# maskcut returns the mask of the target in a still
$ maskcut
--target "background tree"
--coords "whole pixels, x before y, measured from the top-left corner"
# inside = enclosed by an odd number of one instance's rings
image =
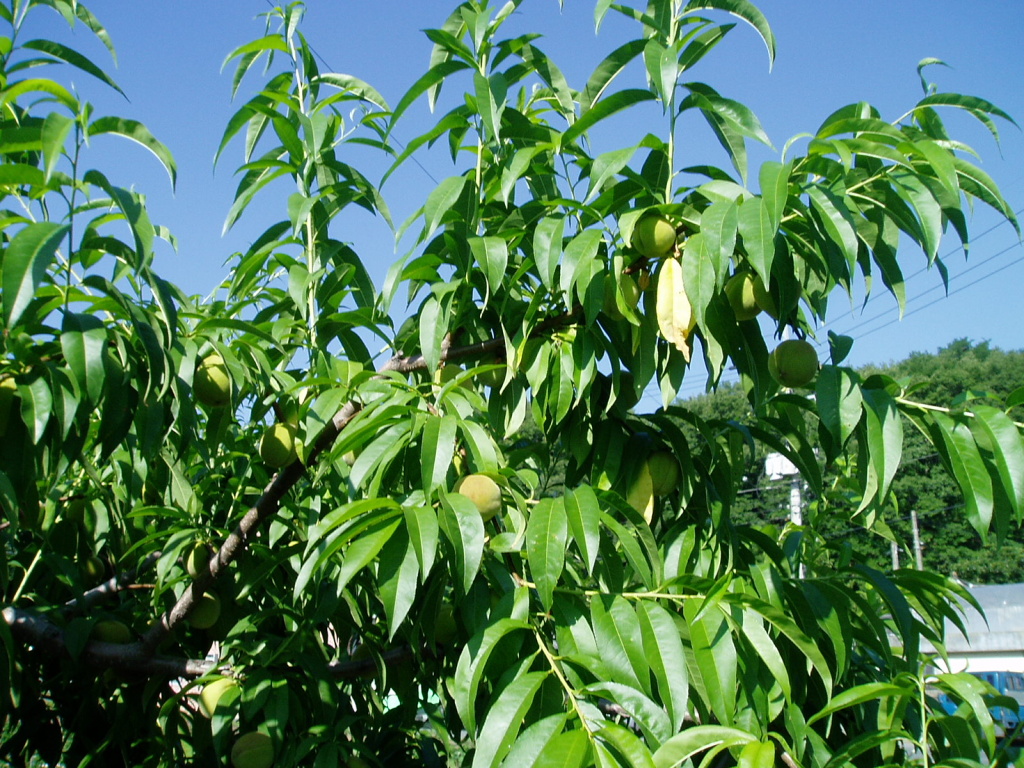
[[[898,545],[902,562],[913,565],[913,538],[910,510],[919,513],[924,563],[929,569],[976,583],[1013,583],[1024,580],[1024,552],[1021,529],[1013,526],[1002,536],[982,538],[963,516],[963,496],[958,486],[942,466],[941,458],[924,436],[913,429],[903,434],[902,452],[905,457],[892,481],[894,508],[871,530],[822,519],[821,524],[827,536],[851,538],[860,559],[882,571],[892,564],[891,543]],[[860,376],[881,374],[914,384],[915,397],[931,404],[966,402],[967,397],[993,397],[1001,402],[1010,396],[1024,378],[1024,353],[990,348],[987,342],[975,344],[961,338],[933,353],[917,352],[905,360],[859,369]],[[772,480],[765,475],[764,461],[769,449],[761,449],[752,462],[735,502],[734,519],[751,525],[783,525],[789,520],[790,480]],[[751,424],[757,419],[739,383],[687,400],[684,406],[707,422]],[[818,500],[803,495],[803,499],[814,513]],[[690,431],[690,440],[700,439],[695,431]],[[1020,420],[1014,408],[1009,412]]]
[[[746,0],[655,0],[639,8],[597,2],[595,21],[619,13],[636,24],[581,87],[572,87],[531,35],[503,39],[502,25],[521,3],[463,2],[429,37],[430,67],[392,107],[369,83],[322,69],[302,33],[300,3],[268,11],[266,34],[230,53],[235,88],[258,72],[264,83],[227,124],[217,156],[241,148],[240,181],[226,220],[231,227],[257,195],[282,194],[280,221],[268,223],[209,300],[184,294],[152,272],[153,241],[173,236],[149,219],[143,194],[89,166],[89,139],[110,132],[147,146],[175,180],[173,157],[140,123],[100,116],[56,79],[35,76],[39,66],[62,62],[117,87],[93,61],[52,40],[24,40],[26,17],[53,9],[110,43],[100,22],[79,2],[14,0],[0,9],[10,31],[2,56],[3,398],[0,497],[4,509],[3,756],[15,762],[78,765],[337,765],[684,765],[971,764],[982,752],[1003,759],[981,683],[966,675],[925,675],[920,638],[936,641],[965,591],[937,573],[874,570],[816,525],[830,516],[870,528],[891,505],[905,421],[920,428],[964,495],[967,518],[979,533],[1003,534],[1022,519],[1024,442],[1008,411],[1024,398],[932,405],[890,376],[863,376],[841,365],[852,340],[832,336],[829,361],[804,388],[782,389],[770,373],[788,370],[751,312],[770,312],[775,333],[812,334],[831,297],[876,272],[901,302],[903,243],[933,264],[946,228],[967,242],[966,205],[981,202],[1014,222],[1012,210],[939,115],[959,111],[991,128],[1007,115],[984,99],[941,92],[922,78],[925,96],[891,121],[863,102],[839,108],[810,136],[749,173],[745,141],[768,139],[750,110],[691,75],[739,19],[758,32],[771,60],[776,43],[764,15]],[[449,147],[454,169],[395,232],[408,249],[377,286],[340,230],[341,214],[354,204],[391,220],[380,189],[347,159],[353,147],[377,149],[401,164],[431,143]],[[788,456],[823,503],[808,527],[770,535],[735,520],[736,501],[761,443]],[[707,419],[683,406],[633,413],[640,393],[654,385],[671,404],[695,354],[703,355],[712,388],[727,364],[737,368],[757,418],[746,426]],[[733,163],[727,170],[687,157],[675,131],[681,114],[703,117]],[[459,88],[462,97],[399,153],[390,137],[412,104]],[[622,113],[655,114],[605,152],[594,137]],[[544,437],[545,449],[508,450],[530,416]],[[550,459],[565,451],[564,494],[548,496]],[[938,688],[964,703],[955,716],[941,715],[930,693]],[[647,87],[616,89],[616,77],[631,67],[645,72]],[[737,301],[727,283],[750,279],[754,301]]]

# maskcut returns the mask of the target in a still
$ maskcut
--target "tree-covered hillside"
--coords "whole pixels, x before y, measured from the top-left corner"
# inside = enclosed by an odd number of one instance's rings
[[[901,566],[913,565],[911,511],[918,512],[924,567],[974,583],[1008,583],[1024,581],[1024,531],[1012,526],[982,540],[963,513],[963,497],[942,465],[941,458],[917,430],[904,431],[903,462],[893,482],[893,490],[898,507],[873,522],[873,534],[840,518],[831,526],[833,534],[847,537],[858,557],[883,570],[892,567],[891,541],[898,542]],[[914,386],[914,397],[928,404],[954,403],[965,410],[990,395],[1004,400],[1024,385],[1024,350],[1007,351],[959,338],[936,352],[915,352],[905,360],[866,367],[859,372],[863,377],[886,376]],[[782,527],[788,520],[791,487],[789,480],[769,480],[764,471],[765,450],[753,462],[733,507],[733,520],[737,525],[767,523]],[[741,386],[733,385],[686,401],[686,405],[707,420],[732,420],[749,424],[754,415]],[[803,489],[806,516],[815,516],[819,500]],[[1024,409],[1017,405],[1015,419],[1020,422]]]

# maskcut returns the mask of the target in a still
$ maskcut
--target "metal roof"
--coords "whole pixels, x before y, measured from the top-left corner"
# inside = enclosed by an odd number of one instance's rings
[[[967,606],[964,621],[967,632],[966,639],[956,627],[947,623],[946,649],[949,653],[968,652],[1015,651],[1024,655],[1024,584],[990,585],[968,585],[967,589],[983,609],[985,616],[980,615],[973,607]]]

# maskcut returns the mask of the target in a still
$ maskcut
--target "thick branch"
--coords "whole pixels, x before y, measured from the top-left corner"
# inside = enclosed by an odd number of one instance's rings
[[[183,659],[155,655],[141,642],[122,644],[93,641],[86,646],[82,657],[92,666],[104,668],[114,667],[148,676],[181,677],[198,677],[214,668],[215,663],[203,660]],[[10,628],[12,635],[26,646],[38,648],[49,658],[70,657],[64,631],[48,619],[35,613],[7,606],[3,611],[3,618]]]

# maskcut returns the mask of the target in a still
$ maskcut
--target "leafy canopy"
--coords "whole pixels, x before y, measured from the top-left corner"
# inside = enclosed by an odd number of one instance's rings
[[[262,82],[224,127],[217,159],[240,155],[239,183],[224,224],[230,228],[257,197],[294,189],[208,300],[186,295],[152,271],[154,243],[174,237],[149,216],[143,194],[89,164],[89,139],[107,132],[146,146],[175,182],[172,153],[136,121],[100,115],[63,83],[68,67],[116,88],[104,70],[70,47],[22,38],[27,16],[55,11],[111,45],[102,24],[78,1],[11,0],[2,5],[0,150],[2,324],[0,367],[0,503],[3,507],[2,758],[32,764],[208,765],[268,735],[276,766],[329,765],[357,757],[379,765],[786,765],[976,764],[979,754],[1001,755],[983,684],[966,675],[927,673],[922,639],[941,649],[943,628],[968,594],[937,573],[871,568],[813,522],[765,532],[733,518],[742,479],[761,448],[785,455],[820,500],[818,514],[872,530],[891,508],[905,426],[917,427],[965,498],[966,517],[981,535],[1019,525],[1024,505],[1024,440],[1008,411],[1024,394],[943,404],[920,402],[902,381],[842,366],[853,339],[830,336],[830,355],[807,389],[781,389],[768,370],[773,337],[814,335],[835,292],[853,294],[875,274],[902,305],[905,264],[913,258],[939,268],[938,243],[947,230],[968,243],[967,206],[982,203],[1017,224],[998,188],[947,129],[944,116],[958,111],[991,128],[1009,117],[986,100],[932,89],[893,121],[865,102],[841,107],[771,161],[749,169],[747,141],[769,141],[751,110],[696,78],[737,22],[755,29],[773,60],[776,45],[766,18],[747,0],[654,0],[638,7],[598,0],[594,23],[618,13],[634,24],[584,83],[570,84],[533,35],[503,37],[506,20],[529,5],[467,0],[426,35],[432,47],[424,73],[394,104],[355,76],[325,71],[302,32],[300,3],[267,11],[265,34],[229,53],[233,95]],[[347,160],[355,147],[380,150],[397,168],[433,144],[449,148],[453,166],[408,220],[393,225],[405,251],[378,286],[347,239],[339,215],[354,205],[391,220],[381,188]],[[727,365],[738,370],[753,417],[747,424],[713,421],[674,401],[695,354],[703,357],[712,389]],[[677,121],[688,112],[700,116],[731,158],[729,169],[705,165],[676,140]],[[758,277],[766,316],[737,321],[723,286],[738,271]],[[259,460],[259,440],[273,422],[291,425],[297,458],[277,471]],[[500,490],[500,512],[485,522],[474,499],[453,489],[463,474],[485,475]],[[677,234],[667,251],[638,253],[631,234],[644,216],[660,216]],[[391,137],[420,99],[439,106],[462,94],[400,151]],[[195,393],[199,364],[217,354],[229,402],[203,405]],[[612,117],[653,106],[662,110],[659,125],[599,139]],[[655,450],[675,456],[680,480],[661,497],[645,460]],[[221,676],[233,677],[208,719],[198,712],[197,691]],[[564,456],[564,494],[547,494],[551,456]],[[665,407],[641,414],[634,407],[648,386],[660,390]],[[935,689],[963,704],[954,716],[937,709]],[[619,88],[619,75],[636,69],[646,86]],[[521,439],[532,421],[541,440]]]

